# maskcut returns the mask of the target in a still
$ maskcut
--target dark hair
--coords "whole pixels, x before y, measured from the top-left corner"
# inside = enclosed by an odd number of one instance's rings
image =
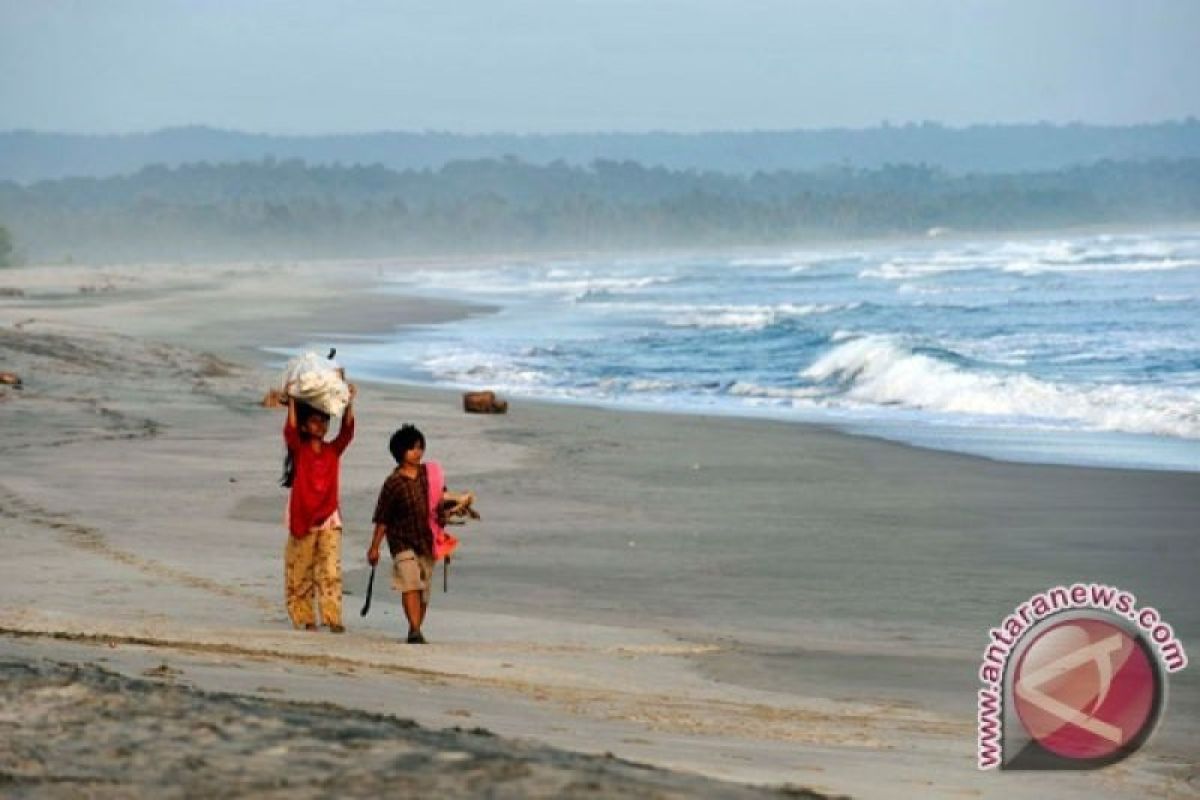
[[[389,443],[389,449],[393,457],[398,464],[403,463],[405,454],[418,444],[425,449],[425,437],[416,427],[410,424],[404,424],[401,428],[394,432]]]
[[[296,425],[298,434],[303,441],[309,435],[304,432],[305,425],[310,417],[319,416],[329,418],[328,414],[306,403],[298,401],[295,403],[296,413]],[[295,475],[295,461],[290,448],[285,454],[283,465],[283,473],[279,484],[287,489],[293,486]]]

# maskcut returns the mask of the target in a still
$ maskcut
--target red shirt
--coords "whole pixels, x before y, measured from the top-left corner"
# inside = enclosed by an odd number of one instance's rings
[[[301,539],[313,528],[318,527],[338,510],[340,457],[353,439],[354,424],[352,419],[343,419],[338,435],[332,442],[324,443],[319,451],[314,451],[309,441],[302,440],[296,428],[286,423],[284,427],[284,438],[295,465],[294,478],[289,501],[289,528],[292,535]]]

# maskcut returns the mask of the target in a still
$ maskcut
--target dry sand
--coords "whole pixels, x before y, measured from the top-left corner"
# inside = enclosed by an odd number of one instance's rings
[[[157,795],[162,785],[256,793],[291,779],[291,792],[340,793],[359,767],[414,793],[436,786],[452,794],[557,792],[733,794],[735,786],[557,753],[544,746],[623,758],[720,780],[870,797],[1098,797],[1195,795],[1200,781],[1200,686],[1192,670],[1173,677],[1165,720],[1149,747],[1120,765],[1092,773],[981,774],[973,767],[975,676],[986,630],[1035,590],[1083,578],[1122,585],[1162,611],[1186,645],[1200,640],[1200,475],[1013,465],[920,450],[798,425],[519,403],[504,417],[465,417],[453,394],[398,386],[361,386],[358,437],[342,464],[348,634],[292,632],[282,605],[281,413],[255,406],[274,378],[260,348],[332,341],[341,348],[381,330],[486,310],[374,293],[381,266],[374,264],[28,268],[1,273],[0,320],[0,369],[20,372],[26,385],[0,394],[0,528],[7,551],[0,563],[0,656],[5,664],[0,783],[25,794],[70,794],[86,778],[93,793]],[[467,527],[448,593],[434,596],[426,647],[402,646],[403,617],[383,580],[370,616],[358,618],[373,496],[390,467],[385,439],[402,420],[419,423],[455,486],[476,490],[484,520]],[[481,746],[467,734],[438,734],[358,712],[412,719],[428,728],[484,728],[500,736]],[[155,739],[155,758],[130,761],[104,742],[118,731],[132,743]],[[330,725],[349,738],[320,770],[307,761]],[[280,752],[280,725],[297,726],[302,746]],[[271,730],[222,716],[229,702]],[[122,711],[129,696],[148,698],[138,715]],[[107,709],[103,727],[88,725],[88,708]],[[413,770],[431,759],[446,770]]]

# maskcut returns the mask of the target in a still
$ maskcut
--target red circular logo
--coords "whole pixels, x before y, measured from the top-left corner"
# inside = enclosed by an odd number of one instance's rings
[[[1142,642],[1119,626],[1099,619],[1074,619],[1054,624],[1038,634],[1022,654],[1014,672],[1013,694],[1015,709],[1028,734],[1049,751],[1067,759],[1103,759],[1124,748],[1137,748],[1149,726],[1154,725],[1159,693],[1158,673]]]

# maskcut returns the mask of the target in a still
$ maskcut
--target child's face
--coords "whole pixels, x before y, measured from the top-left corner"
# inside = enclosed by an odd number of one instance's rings
[[[419,466],[423,458],[424,448],[423,444],[417,443],[410,449],[405,452],[404,460],[406,465],[414,467]]]
[[[309,436],[318,439],[323,439],[327,433],[329,425],[329,418],[320,414],[313,414],[306,419],[302,427],[302,431]]]

